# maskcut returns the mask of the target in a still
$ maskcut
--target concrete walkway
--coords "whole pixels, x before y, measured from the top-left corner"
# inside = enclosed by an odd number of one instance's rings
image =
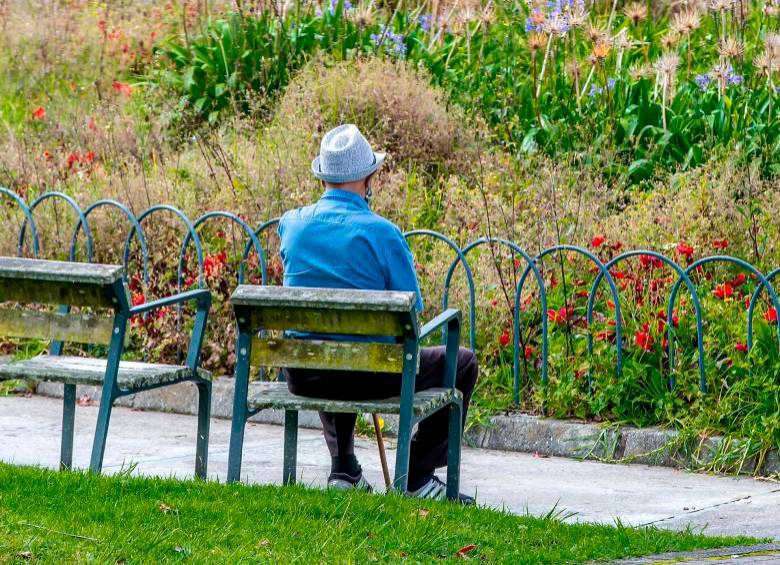
[[[611,523],[617,519],[629,525],[654,524],[664,528],[683,529],[690,525],[709,534],[741,534],[780,540],[780,484],[747,478],[717,477],[641,465],[614,465],[557,458],[538,458],[531,455],[484,450],[464,449],[462,472],[463,491],[477,495],[479,503],[520,513],[543,514],[554,508],[571,515],[570,520]],[[104,468],[110,474],[132,465],[136,474],[185,477],[193,476],[196,421],[194,417],[117,408],[113,412]],[[0,397],[0,461],[56,468],[59,452],[61,401],[52,398],[36,397]],[[246,433],[243,472],[246,480],[260,483],[281,482],[282,428],[270,425],[249,424]],[[329,458],[319,431],[301,429],[299,433],[299,478],[307,484],[322,485],[327,477]],[[73,464],[78,467],[87,467],[97,412],[96,406],[78,406]],[[225,480],[230,421],[216,419],[212,420],[209,471],[214,479]],[[383,482],[374,442],[358,439],[357,453],[370,481],[378,487]],[[393,451],[388,453],[392,469]]]

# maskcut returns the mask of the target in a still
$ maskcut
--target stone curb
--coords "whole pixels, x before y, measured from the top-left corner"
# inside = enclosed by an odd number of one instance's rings
[[[683,563],[704,563],[710,561],[722,564],[724,559],[757,556],[769,556],[780,559],[780,544],[757,544],[759,545],[729,547],[687,552],[670,553],[622,560],[613,562],[613,565],[641,565]]]
[[[473,447],[538,454],[542,456],[553,456],[682,468],[700,465],[710,460],[725,441],[717,437],[707,438],[691,453],[683,452],[673,447],[678,435],[676,431],[657,428],[641,428],[607,426],[595,423],[549,419],[520,413],[510,413],[492,417],[487,425],[470,430],[466,435],[466,442]],[[116,404],[134,409],[189,414],[195,414],[197,409],[196,387],[189,383],[183,383],[121,398]],[[233,383],[232,378],[218,378],[213,383],[212,417],[230,419],[232,415]],[[281,425],[283,421],[283,412],[267,409],[250,418],[250,422]],[[62,397],[63,389],[61,384],[41,382],[36,387],[37,394],[54,397]],[[299,425],[305,428],[321,429],[320,420],[315,412],[300,412]],[[766,475],[780,474],[780,457],[773,451],[767,458],[762,472]],[[101,393],[100,387],[78,386],[77,396],[98,403]],[[385,420],[385,432],[391,436],[397,428],[397,417],[387,416]],[[752,465],[744,465],[742,474],[752,474]]]

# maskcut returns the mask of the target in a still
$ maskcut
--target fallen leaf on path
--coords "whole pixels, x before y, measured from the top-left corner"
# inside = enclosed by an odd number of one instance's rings
[[[84,394],[77,400],[77,404],[80,406],[91,406],[93,403],[93,401],[89,394]]]
[[[476,545],[472,544],[465,546],[458,550],[455,554],[458,557],[466,557],[468,553],[476,549]]]
[[[550,455],[546,454],[542,454],[538,452],[534,452],[533,455],[534,459],[535,458],[545,459],[550,457]]]

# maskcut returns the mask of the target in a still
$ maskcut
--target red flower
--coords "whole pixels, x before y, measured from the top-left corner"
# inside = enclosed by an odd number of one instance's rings
[[[46,116],[46,111],[44,107],[38,106],[32,113],[33,120],[34,119],[39,120],[43,120]]]
[[[132,306],[139,306],[145,303],[145,298],[142,292],[135,292],[133,293],[132,294],[131,300],[132,302]]]
[[[132,92],[132,85],[118,81],[113,81],[112,88],[117,92],[124,95],[129,96]]]
[[[713,247],[718,250],[723,250],[727,248],[730,242],[726,239],[720,239],[718,240],[714,240],[713,243]]]
[[[555,323],[562,324],[566,322],[568,318],[573,312],[572,308],[561,307],[559,310],[552,309],[548,309],[548,319]]]
[[[495,308],[498,304],[498,299],[492,299],[490,302],[491,307]]]
[[[653,339],[649,333],[646,328],[642,331],[637,331],[634,336],[635,344],[641,349],[645,351],[652,351]]]
[[[641,266],[645,268],[647,268],[653,265],[653,261],[654,257],[651,255],[644,255],[644,254],[639,256],[639,261]]]
[[[743,352],[748,352],[748,348],[747,344],[741,342],[737,342],[735,345],[735,349],[738,351]]]
[[[526,345],[524,351],[524,356],[527,362],[528,361],[533,357],[534,350],[532,346],[530,345]]]
[[[603,331],[599,331],[596,335],[596,339],[599,341],[610,341],[614,339],[615,335],[614,333],[610,331],[605,330]]]
[[[689,258],[693,255],[694,251],[693,247],[683,242],[681,242],[677,245],[676,249],[679,254]]]
[[[510,342],[510,338],[509,331],[508,329],[504,329],[504,331],[499,338],[499,342],[502,347],[506,347],[508,346]]]
[[[771,307],[765,312],[764,316],[765,320],[769,322],[773,322],[773,323],[778,321],[778,316],[775,307]]]
[[[81,162],[84,163],[91,163],[95,160],[96,156],[95,152],[89,151],[81,157]]]
[[[743,273],[739,273],[735,278],[728,282],[734,287],[739,287],[745,284],[746,280],[746,275]]]
[[[626,274],[624,271],[612,270],[614,271],[610,271],[611,276],[615,279],[620,280],[626,278]]]
[[[66,160],[66,162],[68,169],[72,168],[74,164],[76,164],[80,161],[80,157],[78,153],[74,152],[69,154]]]
[[[227,254],[224,250],[216,254],[208,255],[204,258],[203,264],[205,275],[209,277],[215,276],[221,272],[227,260]]]
[[[727,300],[733,297],[734,289],[730,283],[725,283],[720,285],[716,285],[713,294],[718,298],[722,300]]]
[[[52,157],[51,153],[47,150],[44,150],[43,154],[42,155],[45,160],[50,160]]]
[[[606,237],[602,235],[597,235],[592,238],[591,245],[594,248],[598,248],[602,246],[606,241]]]

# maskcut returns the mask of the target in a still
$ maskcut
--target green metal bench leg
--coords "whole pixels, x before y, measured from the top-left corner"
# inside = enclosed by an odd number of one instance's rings
[[[457,500],[459,495],[460,463],[461,453],[462,424],[462,401],[458,399],[449,406],[449,424],[447,466],[447,484],[446,495],[449,500]]]
[[[228,483],[240,481],[244,435],[248,414],[247,405],[249,372],[250,368],[249,358],[251,343],[251,333],[239,331],[236,347],[237,357],[234,379],[234,396],[229,449],[227,479]],[[239,316],[239,329],[240,331],[242,321],[247,319]]]
[[[195,472],[196,476],[202,479],[207,479],[208,455],[208,451],[210,424],[211,404],[211,382],[200,382],[195,384],[197,385],[199,398],[198,417],[198,425],[196,445],[196,459]]]
[[[395,474],[393,488],[400,493],[406,492],[408,485],[409,464],[410,456],[410,449],[413,425],[410,418],[404,418],[402,415],[399,421],[399,431],[397,439],[397,444],[395,468]]]
[[[234,410],[231,427],[228,462],[227,482],[232,483],[240,480],[242,457],[244,435],[246,420],[246,413],[238,413]]]
[[[64,384],[63,408],[60,465],[60,470],[70,470],[72,466],[73,443],[75,420],[76,396],[76,385],[72,384]]]
[[[285,413],[285,425],[283,476],[283,484],[288,485],[293,485],[296,481],[297,453],[298,419],[298,410],[287,410]]]
[[[113,406],[113,399],[110,395],[106,395],[104,391],[100,404],[95,434],[90,462],[90,471],[97,473],[101,472],[111,413]]]

